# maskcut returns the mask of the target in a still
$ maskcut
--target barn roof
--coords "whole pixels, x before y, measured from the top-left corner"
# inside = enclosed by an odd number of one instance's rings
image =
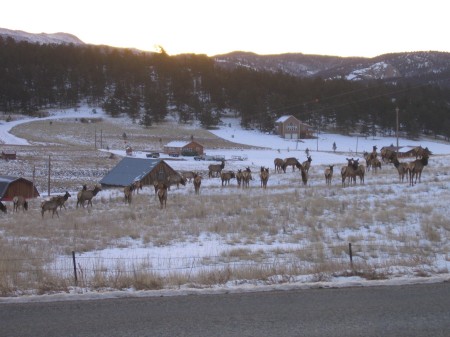
[[[162,159],[133,158],[128,157],[124,157],[107,175],[100,180],[100,184],[104,185],[119,186],[125,186],[129,185],[135,181],[141,179],[152,171],[155,167]]]
[[[29,180],[21,177],[10,176],[0,175],[0,199],[4,197],[8,189],[8,186],[12,183],[18,180],[23,180],[28,182],[29,183],[33,183]],[[39,194],[36,189],[36,191],[33,193],[37,193],[38,196]]]
[[[280,117],[274,122],[277,123],[282,123],[284,122],[291,117],[294,117],[291,115],[284,115]]]
[[[191,143],[192,142],[180,141],[172,141],[164,145],[167,147],[182,148]]]

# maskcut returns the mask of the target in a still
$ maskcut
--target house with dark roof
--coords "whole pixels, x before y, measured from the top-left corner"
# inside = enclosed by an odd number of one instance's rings
[[[32,181],[26,179],[21,177],[5,176],[0,176],[0,200],[5,201],[11,201],[16,196],[22,196],[27,199],[36,197],[41,196],[37,190]]]
[[[275,133],[279,135],[284,138],[289,139],[313,138],[314,131],[311,126],[302,122],[295,117],[291,115],[285,115],[278,118],[275,122]]]
[[[115,167],[111,169],[106,176],[101,179],[99,183],[104,187],[117,187],[128,186],[136,181],[140,181],[144,185],[152,185],[154,181],[166,181],[167,177],[179,174],[163,160],[159,159],[124,157]]]

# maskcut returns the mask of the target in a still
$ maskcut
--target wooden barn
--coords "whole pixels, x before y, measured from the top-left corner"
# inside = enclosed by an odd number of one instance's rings
[[[295,117],[291,115],[282,116],[275,121],[275,133],[279,135],[284,138],[289,139],[313,138],[314,130],[310,125],[303,123]]]
[[[100,180],[100,184],[104,187],[118,187],[127,186],[136,181],[140,181],[144,185],[153,185],[153,181],[165,181],[168,176],[179,174],[163,160],[159,159],[125,157],[113,168],[112,168],[108,174]]]
[[[203,155],[204,153],[204,146],[194,141],[187,142],[179,141],[173,141],[171,142],[170,142],[164,146],[164,153],[171,155],[171,154],[184,155],[190,155],[194,156]]]
[[[1,153],[0,158],[6,160],[16,160],[16,152],[14,151],[3,150]]]
[[[4,176],[0,176],[0,200],[5,201],[12,201],[14,196],[22,196],[26,198],[26,199],[33,198],[40,196],[39,192],[37,190],[32,181],[20,177]]]

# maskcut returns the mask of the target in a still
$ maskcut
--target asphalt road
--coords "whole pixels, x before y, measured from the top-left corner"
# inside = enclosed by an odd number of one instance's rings
[[[450,336],[450,283],[441,283],[421,285],[280,291],[236,294],[178,296],[53,302],[0,304],[0,336],[40,337],[95,336],[120,337],[134,336],[289,336],[365,336],[384,336],[433,337]]]

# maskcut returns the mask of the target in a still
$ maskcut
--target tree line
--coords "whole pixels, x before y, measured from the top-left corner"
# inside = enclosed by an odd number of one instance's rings
[[[18,113],[31,115],[48,108],[67,108],[85,102],[94,106],[100,106],[113,117],[125,114],[146,128],[161,121],[173,110],[177,112],[180,124],[197,120],[206,128],[216,127],[224,113],[232,113],[239,118],[243,127],[255,127],[263,131],[273,131],[275,120],[283,115],[293,115],[318,131],[332,128],[342,133],[356,132],[364,135],[393,134],[396,129],[396,109],[398,108],[401,132],[410,137],[414,138],[423,133],[450,137],[449,89],[431,84],[401,81],[393,82],[375,81],[359,82],[342,79],[300,78],[281,73],[258,71],[247,68],[226,69],[206,55],[187,54],[170,56],[161,48],[159,53],[137,52],[132,50],[101,46],[41,45],[0,37],[0,111],[5,114]]]

